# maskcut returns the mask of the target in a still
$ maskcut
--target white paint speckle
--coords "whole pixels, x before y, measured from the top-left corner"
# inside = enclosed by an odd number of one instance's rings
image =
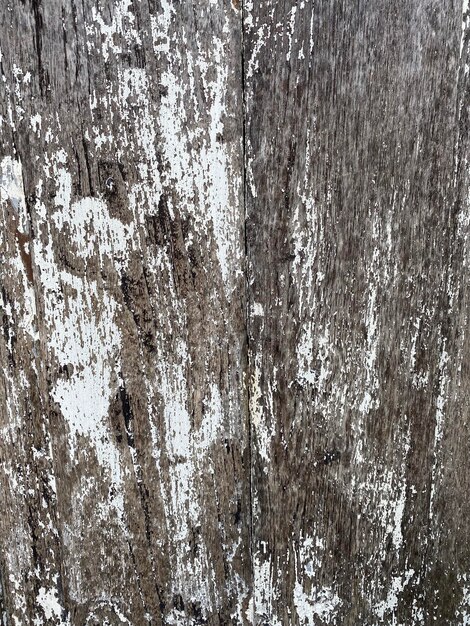
[[[62,614],[63,610],[58,600],[57,590],[54,588],[48,589],[41,587],[38,592],[36,600],[38,605],[43,609],[46,620],[54,620],[54,623],[66,624],[62,619]],[[42,620],[36,620],[35,626],[42,626]]]

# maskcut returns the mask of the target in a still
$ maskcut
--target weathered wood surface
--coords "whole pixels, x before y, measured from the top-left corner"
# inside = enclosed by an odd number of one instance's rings
[[[262,624],[419,625],[469,623],[470,528],[468,459],[470,454],[469,424],[468,171],[468,11],[463,25],[460,1],[263,2],[250,5],[246,33],[247,236],[249,263],[249,336],[254,454],[252,489],[255,613]]]
[[[249,479],[246,396],[242,380],[246,365],[242,132],[241,13],[229,3],[185,4],[122,1],[15,1],[1,5],[2,97],[2,362],[1,443],[2,516],[0,526],[7,624],[129,624],[238,623],[249,602],[249,516]]]
[[[470,262],[468,184],[468,8],[458,0],[277,2],[126,0],[9,0],[0,5],[0,195],[3,226],[0,242],[0,498],[0,612],[5,625],[229,624],[273,626],[467,624],[470,619],[470,486],[468,272]]]

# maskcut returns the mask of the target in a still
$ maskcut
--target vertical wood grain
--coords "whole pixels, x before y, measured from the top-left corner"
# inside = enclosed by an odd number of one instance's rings
[[[247,235],[250,283],[249,322],[251,419],[253,427],[254,585],[255,624],[332,624],[464,624],[468,613],[468,519],[466,499],[468,451],[468,194],[468,30],[462,35],[462,2],[290,2],[248,3],[245,19],[247,194]]]
[[[224,2],[190,3],[120,0],[52,2],[31,0],[1,4],[1,50],[2,302],[3,332],[0,349],[3,370],[0,437],[2,508],[0,540],[8,624],[244,624],[250,589],[248,511],[247,406],[243,377],[246,366],[243,259],[244,243],[240,8]]]
[[[6,625],[143,625],[372,626],[465,625],[470,616],[469,489],[469,174],[469,9],[459,0],[375,1],[314,0],[174,2],[167,0],[14,0],[0,5],[0,318],[0,620]]]

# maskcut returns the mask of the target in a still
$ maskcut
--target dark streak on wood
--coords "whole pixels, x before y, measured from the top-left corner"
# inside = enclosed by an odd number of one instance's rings
[[[19,251],[25,270],[28,280],[32,286],[34,279],[32,261],[32,257],[30,249],[31,241],[31,236],[27,234],[21,233],[17,228],[15,231],[15,235],[18,246]]]
[[[5,578],[5,569],[2,558],[0,561],[0,623],[4,626],[11,626],[9,615],[6,594],[6,590],[7,588]]]

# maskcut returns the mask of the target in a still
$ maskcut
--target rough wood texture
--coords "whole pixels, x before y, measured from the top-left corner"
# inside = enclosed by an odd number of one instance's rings
[[[2,512],[0,530],[7,624],[239,624],[249,601],[249,516],[249,475],[246,397],[242,379],[246,364],[242,131],[241,12],[228,3],[174,5],[170,2],[92,1],[17,1],[1,5],[2,97],[2,319],[1,362],[3,366],[1,414]]]
[[[343,1],[283,0],[262,2],[139,0],[5,0],[0,6],[0,262],[0,611],[2,626],[182,625],[462,625],[470,623],[469,321],[468,74],[470,35],[468,6],[456,0]]]
[[[468,578],[470,571],[468,488],[469,430],[468,210],[468,8],[462,28],[462,3],[435,1],[361,2],[262,2],[249,6],[246,37],[247,242],[250,267],[249,332],[252,422],[254,441],[252,493],[254,509],[254,590],[256,623],[308,625],[465,624],[469,618]]]

